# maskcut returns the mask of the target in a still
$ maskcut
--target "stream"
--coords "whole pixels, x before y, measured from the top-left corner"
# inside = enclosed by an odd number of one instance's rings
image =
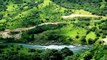
[[[33,45],[20,43],[1,43],[4,44],[10,44],[11,45],[12,44],[21,46],[32,49],[51,49],[60,50],[66,47],[70,49],[71,51],[75,52],[82,51],[92,48],[92,45],[78,45],[80,44],[72,45],[49,45],[45,46],[41,45]]]

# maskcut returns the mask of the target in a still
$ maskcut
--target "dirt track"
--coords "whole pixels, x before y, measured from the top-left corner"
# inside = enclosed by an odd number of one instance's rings
[[[97,18],[102,17],[103,18],[107,18],[107,17],[103,16],[94,15],[90,15],[80,14],[73,14],[66,16],[62,16],[63,19],[68,19],[78,17],[93,17]]]

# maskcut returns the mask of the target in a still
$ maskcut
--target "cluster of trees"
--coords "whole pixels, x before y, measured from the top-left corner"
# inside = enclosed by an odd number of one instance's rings
[[[72,51],[67,48],[62,48],[64,49],[57,51],[59,50],[48,50],[50,49],[43,50],[39,49],[41,50],[33,49],[31,49],[16,45],[7,45],[9,46],[5,45],[0,45],[0,59],[3,60],[17,60],[15,59],[20,60],[92,60],[90,59],[95,60],[106,60],[107,58],[106,59],[107,55],[107,50],[106,52],[107,46],[102,45],[92,46],[94,47],[86,51],[84,51],[73,53]]]
[[[13,45],[7,45],[9,46],[4,45],[0,45],[0,60],[63,60],[65,57],[73,55],[73,52],[67,48],[63,48],[63,49],[59,51],[57,50],[48,50],[50,49],[43,50],[31,49],[25,48],[21,46]]]
[[[32,20],[29,21],[29,18],[28,20],[29,16],[34,15],[38,16],[37,15],[37,10],[34,9],[38,7],[37,6],[43,2],[43,0],[34,0],[30,1],[26,0],[17,0],[19,1],[15,0],[1,0],[0,3],[0,8],[1,6],[0,13],[0,30],[3,30],[8,28],[11,29],[19,27],[27,26],[24,24],[23,25],[23,21],[24,23],[28,23],[31,22]],[[25,22],[25,18],[26,20],[28,22]],[[35,16],[31,16],[33,17]],[[29,14],[30,12],[30,15]],[[32,13],[34,14],[31,14]]]
[[[67,44],[73,44],[77,43],[82,44],[91,44],[95,43],[95,42],[97,39],[96,33],[95,32],[90,30],[90,31],[87,30],[83,28],[74,26],[72,24],[66,25],[66,26],[62,24],[63,25],[54,25],[56,26],[52,25],[46,25],[39,27],[41,26],[39,26],[34,29],[27,31],[23,32],[22,35],[22,39],[19,40],[20,42],[23,41],[21,42],[25,41],[25,43],[28,42],[36,43],[36,42],[40,44],[44,43],[43,42],[47,44],[47,40],[49,42],[55,43],[59,43],[57,42]]]
[[[24,27],[33,26],[41,23],[48,22],[53,22],[57,21],[62,22],[61,16],[72,13],[72,9],[77,9],[75,10],[82,9],[87,11],[87,9],[91,12],[99,15],[100,13],[97,9],[101,10],[105,12],[105,10],[104,10],[106,6],[106,1],[104,0],[94,0],[90,1],[88,0],[84,1],[80,0],[60,0],[62,1],[56,0],[30,0],[32,1],[24,0],[4,0],[6,1],[2,0],[0,1],[1,5],[0,6],[4,6],[0,12],[0,30],[4,30],[8,28],[11,29],[17,28],[20,27]],[[59,25],[52,25],[39,26],[33,29],[28,31],[22,32],[22,39],[18,40],[20,42],[26,42],[42,40],[45,41],[43,40],[55,41],[65,43],[70,43],[70,44],[75,42],[76,43],[88,44],[92,44],[100,38],[98,37],[105,38],[107,34],[106,30],[106,26],[107,24],[106,19],[98,18],[99,19],[91,18],[75,18],[70,20],[69,19],[66,21],[64,22],[72,22],[70,23],[74,26],[68,26],[61,24],[63,25],[57,24]],[[12,39],[6,39],[9,43],[9,41],[12,42]],[[68,7],[64,8],[62,8],[66,6]],[[94,37],[89,37],[92,35]],[[104,14],[105,15],[107,13],[104,13]],[[4,7],[4,11],[3,9]],[[56,3],[58,4],[55,4]],[[95,21],[97,22],[94,22]]]
[[[3,8],[0,8],[3,10],[1,10],[0,13],[1,11],[0,16],[0,28],[1,26],[0,30],[3,30],[8,28],[9,29],[13,29],[21,27],[25,27],[32,26],[45,22],[51,22],[49,21],[53,22],[62,20],[61,19],[60,15],[61,16],[64,15],[64,11],[65,9],[59,6],[52,2],[49,2],[49,5],[47,5],[45,4],[45,0],[30,0],[32,1],[24,0],[17,0],[19,1],[13,0],[2,0],[0,1],[1,5],[0,6],[2,6]],[[2,9],[5,8],[4,9],[6,10],[4,10]]]
[[[41,23],[48,22],[69,22],[69,24],[58,24],[54,25],[50,24],[39,26],[38,26],[35,28],[28,31],[24,31],[20,33],[22,33],[22,38],[18,40],[15,40],[11,38],[3,39],[4,38],[0,37],[0,42],[21,42],[26,43],[45,44],[59,43],[68,44],[89,44],[93,44],[97,42],[103,38],[106,38],[107,36],[107,19],[102,17],[96,18],[90,17],[92,18],[83,17],[82,19],[81,17],[72,19],[66,19],[68,20],[61,19],[61,16],[68,15],[69,15],[75,12],[78,13],[79,10],[80,12],[82,8],[83,12],[82,10],[83,14],[85,10],[86,13],[87,11],[93,14],[104,16],[106,16],[107,14],[107,1],[105,0],[84,0],[86,1],[80,0],[39,0],[0,0],[0,31],[4,31],[6,29],[13,29],[21,27],[27,27],[37,25]],[[89,50],[84,53],[82,52],[75,54],[67,48],[62,49],[61,51],[53,50],[47,50],[43,51],[43,50],[30,49],[19,46],[13,45],[12,46],[0,45],[0,60],[79,60],[83,59],[84,60],[92,60],[90,59],[97,60],[106,60],[107,54],[106,49],[107,49],[106,45],[104,46],[100,45],[96,46]],[[75,11],[76,10],[78,11]]]
[[[11,39],[7,38],[8,39],[2,39],[1,37],[1,41],[14,42],[19,42],[28,43],[47,44],[56,43],[71,44],[79,43],[80,44],[93,44],[97,41],[102,39],[100,38],[106,38],[106,33],[107,35],[106,30],[106,20],[104,19],[105,20],[100,20],[100,18],[98,22],[96,22],[98,20],[94,20],[96,21],[91,23],[88,22],[91,22],[92,19],[89,20],[90,21],[84,21],[89,19],[86,19],[84,17],[82,21],[82,18],[80,18],[72,20],[71,20],[68,22],[72,22],[69,24],[62,23],[60,24],[49,24],[38,26],[37,26],[33,29],[27,31],[23,31],[22,34],[22,38],[18,40]],[[87,22],[90,24],[87,25]],[[48,43],[49,42],[51,43]]]
[[[95,46],[87,51],[83,53],[83,52],[78,53],[72,56],[69,56],[64,59],[66,60],[106,60],[107,58],[106,59],[107,55],[107,51],[106,50],[107,46],[105,45],[106,46],[102,45],[99,45]]]
[[[67,8],[70,9],[76,9],[77,10],[82,9],[90,12],[97,15],[106,15],[107,14],[106,10],[107,8],[106,4],[107,6],[107,1],[105,0],[89,0],[91,1],[87,0],[83,1],[84,0],[60,0],[62,1],[58,0],[51,0],[56,3],[57,3],[57,4]],[[70,10],[70,12],[71,12],[71,11]]]

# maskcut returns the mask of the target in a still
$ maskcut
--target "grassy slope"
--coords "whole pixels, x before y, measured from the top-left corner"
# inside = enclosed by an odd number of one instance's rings
[[[106,11],[103,8],[107,7],[105,6],[101,8],[102,4],[101,3],[107,4],[105,3],[107,2],[98,0],[94,1],[95,0],[90,1],[86,0],[87,1],[78,0],[74,1],[68,0],[55,1],[51,0],[33,0],[33,2],[29,0],[18,1],[14,0],[16,1],[2,1],[7,8],[5,10],[1,10],[1,15],[2,17],[0,21],[0,29],[3,30],[9,28],[9,29],[13,29],[23,27],[21,28],[26,27],[33,26],[37,25],[41,23],[50,22],[69,22],[69,24],[64,26],[61,28],[53,29],[53,31],[49,25],[48,28],[49,30],[45,30],[42,34],[42,31],[40,34],[35,34],[34,33],[30,35],[28,33],[29,38],[33,38],[31,37],[33,34],[34,38],[33,41],[38,40],[45,41],[43,40],[48,40],[53,41],[53,40],[57,41],[57,40],[64,43],[68,43],[72,44],[73,42],[82,44],[91,43],[91,42],[93,43],[100,38],[105,38],[107,33],[105,33],[106,27],[106,18],[98,17],[99,18],[87,17],[80,17],[69,19],[62,19],[62,16],[73,14],[85,14],[91,16],[95,16],[91,14],[102,15],[97,13],[101,10],[105,12]],[[89,33],[93,32],[92,35],[94,35],[95,40],[89,36],[92,34]],[[47,28],[43,26],[42,30]],[[48,35],[44,37],[43,36],[48,33]],[[29,40],[31,39],[27,39],[25,36],[25,40]],[[55,37],[55,39],[50,38],[52,37]],[[36,39],[36,35],[39,37],[37,38]],[[24,33],[28,34],[25,32],[24,32]],[[95,10],[98,9],[100,10]],[[39,29],[35,30],[36,31]],[[52,30],[51,32],[50,29]],[[105,14],[107,13],[103,13]],[[2,15],[3,13],[3,17]],[[54,30],[55,32],[53,32]],[[54,35],[52,34],[54,33]],[[24,39],[23,37],[22,39]]]
[[[19,40],[9,39],[0,39],[0,41],[3,40],[5,40],[9,42],[22,42],[26,43],[26,42],[38,44],[49,44],[56,43],[73,44],[77,43],[80,44],[92,44],[101,40],[103,39],[101,38],[106,38],[107,34],[106,30],[107,23],[107,19],[105,18],[100,17],[100,18],[80,17],[69,19],[62,19],[61,16],[69,15],[73,13],[74,14],[86,14],[88,15],[93,14],[102,16],[106,15],[106,1],[94,0],[84,0],[86,1],[80,0],[60,0],[62,1],[58,0],[51,1],[49,0],[24,0],[22,1],[22,0],[6,1],[5,2],[1,0],[0,2],[1,6],[0,4],[1,9],[0,14],[0,30],[3,30],[8,28],[11,29],[15,29],[21,27],[23,28],[24,27],[34,26],[35,25],[46,22],[69,22],[69,24],[61,25],[55,25],[55,27],[50,25],[45,25],[34,28],[33,32],[35,32],[39,31],[39,33],[30,33],[30,34],[28,33],[33,31],[31,30],[22,32],[22,36],[23,38]],[[99,47],[97,46],[90,50],[85,52],[85,53],[75,54],[77,55],[67,57],[65,60],[70,60],[72,59],[77,60],[77,58],[81,60],[81,59],[86,60],[90,59],[97,60],[106,60],[107,53],[105,48],[103,46]],[[24,4],[23,2],[24,1]],[[41,31],[42,30],[44,31]]]

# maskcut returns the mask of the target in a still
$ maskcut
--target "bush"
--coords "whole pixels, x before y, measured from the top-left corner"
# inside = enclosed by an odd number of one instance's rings
[[[43,52],[41,56],[42,56],[42,60],[62,60],[62,55],[56,50],[47,50]]]
[[[69,48],[66,47],[62,49],[61,50],[62,57],[65,57],[70,56],[74,54]]]

